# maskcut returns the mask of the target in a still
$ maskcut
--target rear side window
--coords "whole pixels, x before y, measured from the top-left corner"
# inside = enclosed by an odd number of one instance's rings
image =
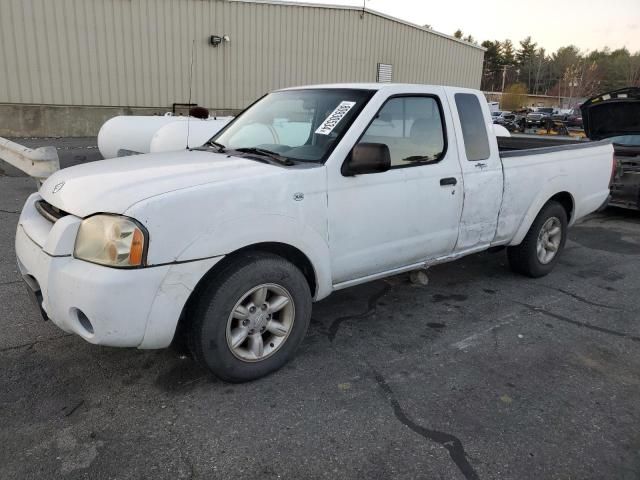
[[[461,124],[467,159],[469,161],[476,161],[488,159],[490,155],[490,150],[485,123],[478,97],[472,94],[458,93],[454,96]]]

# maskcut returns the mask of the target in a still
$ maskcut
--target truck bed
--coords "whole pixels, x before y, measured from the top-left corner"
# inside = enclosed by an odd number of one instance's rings
[[[544,139],[533,137],[498,138],[504,176],[504,193],[496,237],[498,241],[512,238],[515,230],[525,217],[525,223],[529,225],[542,206],[551,196],[559,191],[571,192],[572,202],[576,207],[571,216],[572,221],[598,209],[606,199],[609,193],[608,185],[611,174],[613,149],[609,141],[588,141],[562,138]]]
[[[526,157],[555,152],[587,148],[608,143],[610,140],[591,141],[587,139],[578,139],[567,137],[551,137],[524,135],[514,135],[510,137],[497,137],[498,145],[501,158]],[[640,210],[640,148],[614,145],[618,167],[615,178],[611,186],[611,197],[609,201],[609,205],[625,208]]]

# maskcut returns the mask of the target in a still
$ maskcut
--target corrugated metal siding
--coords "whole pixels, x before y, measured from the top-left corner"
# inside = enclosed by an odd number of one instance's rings
[[[0,0],[0,103],[159,107],[188,101],[191,48],[195,38],[192,99],[196,103],[216,108],[242,108],[269,90],[294,85],[331,82],[375,81],[377,63],[393,64],[393,80],[397,82],[445,84],[478,88],[480,84],[483,50],[368,12],[362,16],[359,10],[213,0]],[[214,48],[207,43],[211,34],[229,35],[231,41]]]

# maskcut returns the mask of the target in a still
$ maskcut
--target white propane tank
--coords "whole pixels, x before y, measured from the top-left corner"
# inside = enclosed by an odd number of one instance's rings
[[[120,150],[142,153],[149,153],[151,140],[159,128],[171,123],[180,123],[186,121],[186,117],[167,115],[163,116],[117,116],[110,119],[104,123],[99,132],[97,140],[99,150],[104,159],[117,157]]]
[[[191,117],[187,127],[187,122],[176,122],[167,124],[160,127],[153,136],[150,143],[150,152],[163,152],[183,150],[187,147],[187,130],[188,132],[188,144],[189,148],[193,148],[201,146],[231,121],[235,117],[211,117],[207,119],[200,119]]]

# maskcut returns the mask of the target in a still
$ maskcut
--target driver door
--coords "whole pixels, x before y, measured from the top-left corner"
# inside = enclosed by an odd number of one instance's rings
[[[350,282],[408,266],[451,253],[455,245],[462,204],[462,178],[455,145],[448,147],[446,136],[448,117],[444,115],[442,104],[443,92],[435,89],[431,93],[392,97],[386,100],[358,142],[384,144],[390,149],[391,169],[383,172],[350,176],[342,176],[340,165],[332,165],[328,172],[329,244],[332,260],[333,286],[347,286]]]

